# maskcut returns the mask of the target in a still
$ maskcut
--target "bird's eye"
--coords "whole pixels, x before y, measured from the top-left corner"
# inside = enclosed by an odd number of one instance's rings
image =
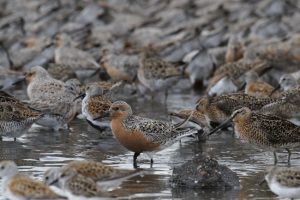
[[[61,174],[60,178],[61,177],[62,178],[66,176],[66,174],[65,173]]]
[[[46,178],[45,176],[45,180],[49,180],[49,179],[48,175]]]
[[[119,109],[119,107],[115,107],[115,110],[118,111]]]
[[[5,166],[1,166],[1,170],[5,169]]]

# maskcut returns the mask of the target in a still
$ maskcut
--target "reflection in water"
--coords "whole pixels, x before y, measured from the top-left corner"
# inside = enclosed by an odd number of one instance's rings
[[[165,199],[177,198],[188,199],[247,199],[251,198],[260,199],[276,198],[267,188],[267,186],[258,186],[258,182],[263,178],[263,171],[267,165],[271,165],[273,161],[273,157],[271,152],[261,150],[239,140],[234,138],[232,134],[222,133],[223,134],[213,136],[205,143],[200,143],[194,138],[184,138],[181,142],[176,143],[170,147],[154,155],[154,164],[152,169],[147,156],[142,154],[139,158],[138,162],[141,169],[150,170],[149,174],[142,177],[135,177],[122,184],[120,188],[113,192],[119,196],[128,197],[139,199],[152,199],[156,198]],[[56,133],[39,127],[33,127],[30,132],[21,138],[16,142],[10,141],[5,138],[0,144],[0,155],[1,159],[10,159],[16,161],[20,168],[20,170],[40,179],[44,171],[53,166],[60,166],[74,159],[90,159],[103,162],[109,165],[121,168],[132,169],[132,159],[133,153],[128,151],[124,148],[113,138],[107,136],[88,126],[85,121],[77,119],[71,123],[71,131],[59,132]],[[218,191],[197,191],[182,189],[176,189],[171,187],[168,181],[172,173],[173,167],[182,163],[187,160],[191,159],[194,155],[200,153],[204,153],[211,156],[239,174],[241,185],[240,190]],[[139,99],[138,101],[128,101],[134,108],[134,112],[143,116],[160,119],[168,120],[167,112],[164,104],[157,102],[153,102],[149,103],[145,100]],[[190,90],[183,93],[170,95],[168,99],[168,110],[174,110],[186,107],[189,108],[195,104],[197,98]],[[299,155],[294,151],[291,161],[293,165],[300,165]],[[280,162],[286,161],[286,153],[279,155]],[[283,165],[286,163],[279,163]]]

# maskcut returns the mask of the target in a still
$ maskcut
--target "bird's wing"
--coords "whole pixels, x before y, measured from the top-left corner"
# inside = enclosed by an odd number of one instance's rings
[[[3,121],[9,121],[7,122],[13,121],[17,121],[19,122],[28,119],[28,117],[34,117],[39,118],[37,117],[41,115],[40,113],[29,108],[21,104],[15,103],[0,103],[0,120]]]
[[[147,58],[143,63],[146,77],[149,76],[153,77],[157,79],[165,79],[171,77],[177,76],[181,76],[182,74],[182,72],[178,68],[174,66],[170,63],[165,61],[158,58]]]
[[[282,144],[282,145],[291,143],[300,142],[300,127],[299,127],[292,123],[288,121],[278,117],[277,116],[260,114],[256,113],[253,113],[251,117],[253,121],[253,125],[258,126],[262,131],[266,138],[273,144]]]
[[[300,174],[299,170],[293,170],[292,168],[287,170],[279,171],[276,175],[276,181],[281,185],[289,187],[300,187]]]
[[[109,110],[111,103],[112,102],[108,99],[102,96],[95,96],[97,97],[92,97],[89,101],[87,108],[90,114],[94,117],[99,117],[103,116],[103,114]]]
[[[75,195],[87,197],[98,197],[102,194],[97,185],[92,179],[85,177],[79,174],[76,175],[68,180],[65,185],[65,187],[68,187],[64,189],[67,189]]]
[[[131,116],[126,119],[124,124],[126,128],[135,131],[139,131],[144,133],[147,139],[151,142],[158,143],[163,141],[170,137],[170,134],[172,134],[174,128],[172,124],[167,122],[156,120],[135,116]]]
[[[25,176],[19,175],[17,175],[17,176],[13,178],[14,179],[10,181],[8,185],[9,189],[14,193],[21,196],[24,196],[31,199],[49,198],[53,198],[58,197],[51,189],[41,182],[33,180]]]

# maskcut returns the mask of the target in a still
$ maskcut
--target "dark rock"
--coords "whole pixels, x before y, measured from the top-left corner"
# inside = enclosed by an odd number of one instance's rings
[[[173,187],[200,189],[221,189],[219,188],[227,189],[238,188],[240,184],[239,183],[239,179],[236,173],[231,170],[227,167],[223,165],[219,165],[217,161],[207,156],[201,155],[197,155],[194,159],[190,160],[178,167],[174,168],[172,177],[170,181]]]

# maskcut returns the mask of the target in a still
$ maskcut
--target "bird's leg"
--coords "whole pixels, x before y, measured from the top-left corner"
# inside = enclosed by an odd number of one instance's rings
[[[166,89],[165,92],[165,97],[164,104],[167,105],[168,91],[168,89]]]
[[[18,139],[14,138],[14,142],[18,141],[16,140]],[[2,138],[1,139],[2,141]]]
[[[274,159],[274,165],[277,165],[277,158],[276,151],[273,151]]]
[[[133,164],[134,168],[135,168],[139,167],[137,165],[137,157],[141,154],[139,152],[135,152],[133,158]]]
[[[288,153],[288,166],[290,166],[290,164],[291,152],[287,147],[286,149]]]
[[[153,162],[153,157],[151,153],[146,153],[147,155],[150,159],[150,167],[152,168],[154,161]]]

